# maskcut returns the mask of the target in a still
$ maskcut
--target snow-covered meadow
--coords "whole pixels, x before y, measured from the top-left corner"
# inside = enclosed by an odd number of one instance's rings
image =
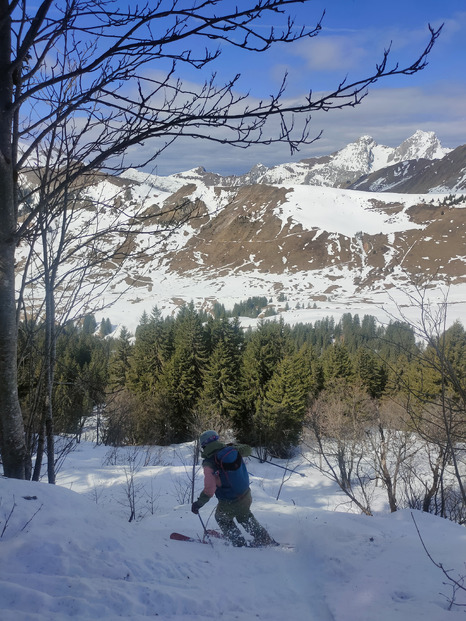
[[[237,549],[218,541],[206,545],[169,540],[170,532],[176,531],[195,536],[203,534],[199,518],[190,512],[189,500],[192,444],[136,450],[129,448],[113,449],[83,441],[67,456],[58,474],[57,486],[0,478],[0,600],[2,621],[46,621],[67,619],[138,620],[148,617],[174,621],[198,620],[331,621],[449,621],[465,618],[466,592],[459,590],[454,597],[456,606],[448,610],[454,592],[442,572],[429,560],[416,530],[415,522],[432,557],[460,581],[466,574],[466,528],[434,516],[406,509],[390,515],[381,496],[374,518],[352,512],[339,490],[301,457],[277,464],[296,469],[301,475],[282,476],[285,471],[272,465],[248,459],[255,514],[278,542],[293,544],[294,548]],[[214,527],[213,500],[200,511],[209,529]],[[198,471],[195,488],[200,491],[203,479]],[[136,510],[136,520],[128,522],[132,507]]]

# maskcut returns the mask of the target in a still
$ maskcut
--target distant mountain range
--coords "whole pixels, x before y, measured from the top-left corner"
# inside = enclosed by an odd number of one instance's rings
[[[330,155],[306,159],[296,163],[284,164],[268,168],[259,164],[246,174],[241,176],[222,176],[208,172],[201,168],[174,176],[188,180],[201,180],[205,185],[235,187],[247,185],[264,184],[274,185],[291,184],[322,186],[340,188],[361,189],[367,191],[395,191],[421,193],[453,191],[460,191],[466,188],[466,172],[465,147],[460,147],[454,151],[443,147],[434,132],[418,131],[396,148],[379,145],[369,136],[365,136]],[[398,190],[397,183],[403,184],[403,189]],[[411,184],[417,188],[411,190]]]
[[[201,167],[166,177],[155,177],[133,169],[118,178],[106,177],[88,191],[110,210],[116,187],[120,206],[124,195],[125,212],[143,208],[144,217],[132,243],[138,250],[115,277],[112,288],[115,300],[130,282],[131,288],[120,299],[114,312],[118,320],[131,325],[135,318],[156,305],[167,312],[190,300],[207,309],[217,300],[232,308],[234,302],[255,295],[265,295],[274,302],[285,297],[290,305],[302,307],[342,304],[349,308],[355,303],[380,304],[398,288],[406,288],[410,283],[430,281],[430,287],[451,286],[466,303],[466,197],[466,145],[454,150],[443,148],[434,133],[418,131],[396,148],[380,146],[368,135],[330,155],[272,167],[258,165],[243,176],[220,176]],[[176,233],[159,244],[156,253],[147,242],[148,232],[160,214],[173,207],[181,214],[193,208],[193,216],[186,222],[180,221]],[[108,261],[102,271],[102,279],[111,277],[119,266]]]

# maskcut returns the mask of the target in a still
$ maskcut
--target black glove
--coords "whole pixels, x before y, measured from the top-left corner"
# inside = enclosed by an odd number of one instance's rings
[[[198,514],[201,507],[201,506],[198,501],[196,501],[192,503],[191,511],[195,514]]]

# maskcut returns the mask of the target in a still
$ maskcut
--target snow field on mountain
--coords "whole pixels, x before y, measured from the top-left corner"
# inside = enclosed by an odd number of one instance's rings
[[[306,477],[295,475],[283,481],[281,469],[249,459],[254,514],[277,540],[295,545],[294,549],[236,549],[214,540],[212,546],[169,540],[173,530],[194,536],[203,534],[199,519],[191,513],[187,494],[192,455],[192,444],[140,450],[139,458],[132,448],[112,449],[83,441],[65,460],[56,486],[6,479],[0,479],[0,594],[2,621],[60,621],[69,619],[113,621],[120,618],[137,621],[150,617],[169,621],[208,620],[215,619],[249,621],[451,621],[464,618],[464,609],[447,610],[451,591],[442,574],[429,560],[422,547],[409,509],[389,515],[381,490],[374,518],[352,513],[343,495],[301,457],[276,463],[296,469]],[[431,554],[457,577],[465,575],[466,532],[462,526],[416,511],[413,515]],[[133,475],[138,521],[129,523],[128,483]],[[200,511],[209,529],[214,527],[214,499]],[[200,471],[196,478],[196,494],[203,487]],[[465,593],[458,593],[456,603],[466,604]]]
[[[334,232],[351,237],[360,231],[371,235],[379,233],[390,233],[422,227],[410,221],[404,210],[400,211],[396,216],[389,216],[373,206],[379,198],[388,203],[386,193],[380,197],[376,194],[356,191],[314,186],[290,186],[293,192],[288,194],[286,203],[275,209],[275,214],[280,217],[284,224],[290,218],[307,230],[318,229],[329,232]],[[417,202],[424,202],[428,197],[421,195],[417,196],[398,194],[390,194],[390,202],[399,203],[407,207]],[[429,200],[436,199],[440,197],[428,195]]]
[[[294,273],[286,270],[280,274],[251,269],[250,263],[247,270],[232,270],[228,273],[207,273],[205,269],[198,273],[178,274],[171,271],[164,263],[163,256],[156,253],[144,270],[130,258],[127,262],[124,270],[101,299],[110,306],[103,315],[110,317],[113,324],[124,325],[133,333],[144,311],[150,313],[156,305],[164,314],[175,313],[180,303],[193,301],[196,307],[209,307],[209,302],[217,301],[231,309],[235,303],[253,296],[267,296],[276,302],[275,290],[281,290],[286,294],[289,308],[301,307],[295,311],[279,311],[285,320],[290,323],[316,321],[332,315],[337,320],[345,312],[375,315],[383,321],[389,320],[385,308],[392,314],[397,315],[396,303],[406,295],[398,287],[406,280],[400,266],[368,295],[360,295],[354,280],[354,271],[345,266],[337,265],[326,270]],[[370,234],[385,233],[389,242],[395,232],[421,227],[410,221],[405,209],[417,201],[426,202],[442,200],[443,196],[432,195],[380,194],[313,186],[290,185],[286,202],[274,208],[274,213],[285,224],[288,219],[308,230],[315,230],[316,237],[325,231],[353,237],[360,231]],[[196,171],[168,178],[151,177],[131,170],[130,177],[144,182],[143,187],[136,187],[140,199],[147,196],[147,205],[154,201],[159,204],[194,175],[200,177]],[[201,198],[210,214],[225,206],[229,199],[229,191],[216,192],[201,183],[190,199]],[[448,288],[450,302],[454,302],[449,312],[449,320],[461,319],[465,315],[464,285]],[[198,231],[188,224],[182,227],[167,241],[165,248],[171,251],[181,248]],[[126,273],[147,277],[153,286],[128,288]],[[378,200],[406,206],[396,214],[388,215],[375,206]],[[447,286],[429,294],[435,301],[441,302]],[[402,299],[403,308],[414,319],[420,309],[406,307],[407,299]],[[138,239],[139,248],[151,242],[151,237],[141,233]],[[333,295],[328,293],[336,283],[339,290]],[[242,325],[253,325],[257,322],[245,319]],[[323,299],[315,304],[314,300],[319,296]],[[387,261],[392,256],[388,250]]]

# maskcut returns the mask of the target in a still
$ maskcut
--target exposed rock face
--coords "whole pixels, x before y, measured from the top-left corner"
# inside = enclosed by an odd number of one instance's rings
[[[431,160],[423,159],[404,161],[400,163],[377,171],[361,178],[350,187],[354,189],[377,192],[427,193],[442,192],[459,192],[466,191],[466,144],[450,152],[441,159]]]
[[[435,133],[418,131],[396,148],[379,145],[371,136],[363,136],[355,142],[332,154],[320,157],[306,159],[294,164],[285,164],[269,168],[260,164],[255,166],[248,174],[238,177],[226,177],[221,181],[225,185],[247,185],[259,183],[271,184],[298,183],[298,184],[345,188],[350,186],[363,176],[370,175],[387,167],[408,161],[426,160],[424,164],[445,157],[451,150],[442,147]],[[204,172],[203,182],[207,183],[206,177],[210,174]],[[209,182],[214,181],[210,175]]]

